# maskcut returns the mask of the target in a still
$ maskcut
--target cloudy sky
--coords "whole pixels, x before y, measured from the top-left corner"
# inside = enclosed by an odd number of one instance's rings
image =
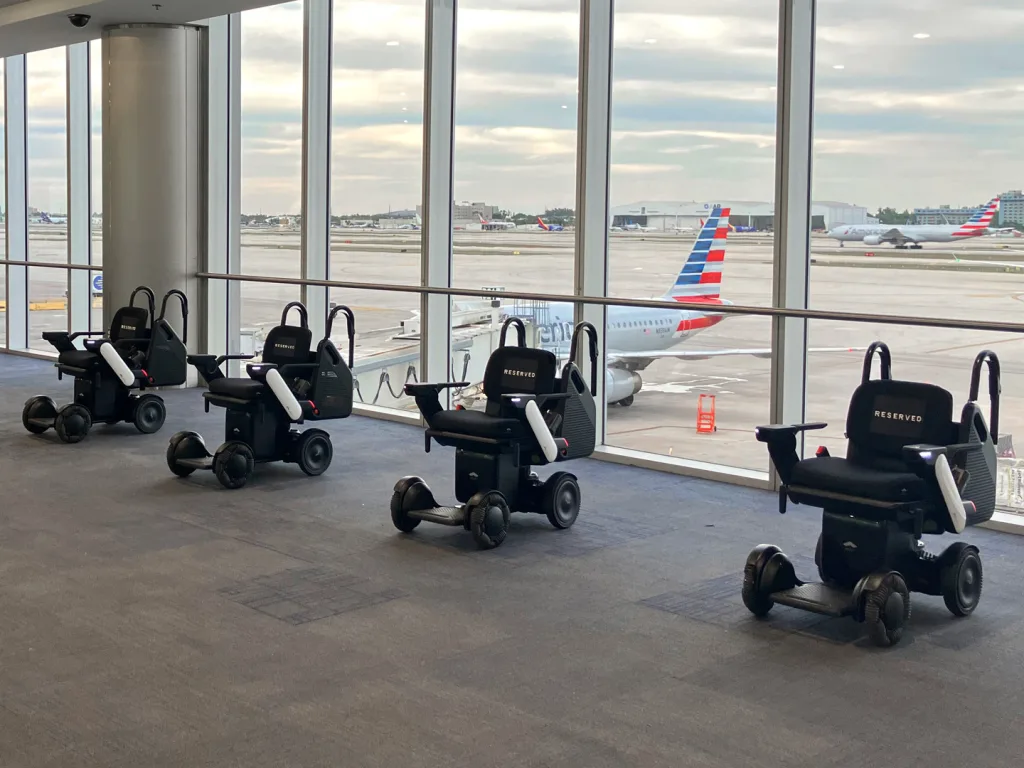
[[[813,197],[875,206],[971,205],[1024,183],[1024,67],[1018,51],[1024,35],[1024,8],[1019,0],[976,0],[968,9],[952,0],[818,0],[814,174]],[[773,192],[778,4],[764,0],[617,0],[614,63],[612,204],[646,200],[732,199],[771,200]],[[526,211],[574,204],[579,11],[574,0],[459,0],[455,197]],[[332,193],[334,213],[375,212],[415,206],[421,191],[424,0],[335,0]],[[300,198],[302,1],[243,13],[243,211],[297,212]],[[63,194],[63,53],[41,52],[29,56],[31,186],[32,206],[59,211]]]

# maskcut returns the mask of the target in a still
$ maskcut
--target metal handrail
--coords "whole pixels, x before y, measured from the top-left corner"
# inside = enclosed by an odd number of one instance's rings
[[[500,298],[544,302],[555,302],[657,309],[687,309],[704,313],[745,316],[777,317],[799,319],[891,325],[900,325],[1013,333],[1024,333],[1024,324],[988,321],[962,320],[908,316],[767,307],[757,307],[741,305],[711,305],[707,303],[635,299],[611,297],[596,297],[509,291],[501,291]],[[470,296],[484,298],[495,298],[494,292],[480,289],[368,283],[328,280],[199,272],[196,278],[273,284],[406,293],[424,295]]]
[[[40,262],[16,260],[4,259],[0,259],[0,266],[13,266],[35,268],[44,268],[93,271],[103,271],[103,265],[93,265],[59,262]]]

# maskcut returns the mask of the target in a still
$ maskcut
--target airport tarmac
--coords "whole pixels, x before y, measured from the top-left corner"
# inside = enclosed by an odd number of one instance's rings
[[[861,313],[1011,322],[1021,322],[1024,297],[1024,240],[994,238],[947,245],[928,244],[921,251],[901,251],[884,246],[839,248],[834,241],[813,237],[809,303],[815,309]],[[609,406],[606,441],[611,445],[761,471],[768,470],[767,450],[753,439],[752,429],[769,419],[770,360],[747,354],[698,360],[658,360],[640,374],[645,384],[631,407]],[[890,344],[896,378],[930,381],[950,389],[959,408],[966,401],[974,356],[984,348],[999,354],[1004,375],[1000,433],[1023,434],[1024,339],[1017,335],[849,322],[810,321],[807,328],[811,346],[857,350],[880,338]],[[454,284],[472,289],[491,287],[543,293],[571,293],[574,261],[572,232],[455,232]],[[415,285],[420,279],[419,232],[333,230],[330,278],[344,281]],[[631,298],[660,296],[671,286],[694,240],[691,233],[611,233],[609,284],[611,294]],[[858,351],[811,353],[808,363],[806,419],[830,423],[810,438],[812,446],[827,445],[834,455],[844,450],[845,415],[849,397],[861,377],[862,354]],[[359,336],[356,359],[405,342],[393,341],[399,325],[419,306],[418,295],[389,291],[335,289],[330,300],[350,305],[356,311]],[[723,297],[737,304],[768,307],[772,299],[772,237],[759,234],[731,234],[728,241],[722,286]],[[296,230],[243,230],[242,269],[251,275],[300,277],[300,236]],[[770,349],[771,319],[763,317],[732,317],[683,343],[688,350]],[[242,283],[242,326],[268,329],[278,322],[283,303],[300,298],[297,286]],[[31,229],[31,258],[39,262],[65,259],[61,227]],[[40,302],[65,295],[65,272],[33,267],[30,277],[30,300]],[[63,327],[67,316],[60,309],[29,313],[34,347],[42,330]],[[698,395],[715,395],[716,433],[696,434]],[[94,259],[101,259],[99,239],[94,239]],[[93,309],[98,328],[102,311]]]

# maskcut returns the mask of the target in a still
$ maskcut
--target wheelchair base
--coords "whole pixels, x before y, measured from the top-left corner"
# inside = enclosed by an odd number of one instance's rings
[[[170,470],[179,477],[187,477],[196,471],[213,471],[224,488],[235,489],[243,487],[252,476],[256,464],[276,462],[295,463],[309,476],[317,476],[324,473],[330,465],[333,457],[333,446],[329,434],[319,428],[302,431],[290,430],[272,446],[272,450],[257,454],[252,445],[242,440],[226,440],[212,454],[207,448],[204,440],[198,433],[187,431],[177,433],[171,438],[167,451],[167,463]]]
[[[442,506],[437,503],[429,486],[420,477],[412,476],[403,478],[396,484],[391,502],[391,514],[393,523],[398,530],[409,534],[423,521],[450,526],[461,526],[470,531],[480,548],[491,549],[500,545],[507,536],[512,512],[545,514],[554,527],[565,530],[574,524],[580,509],[580,493],[576,476],[566,472],[557,472],[543,482],[526,467],[517,486],[507,495],[497,490],[478,490],[466,503],[453,506]]]
[[[828,581],[828,572],[822,565],[820,541],[816,559],[820,574],[826,582],[805,582],[799,579],[789,558],[774,545],[759,545],[748,556],[744,571],[742,593],[743,602],[754,615],[764,618],[776,603],[832,617],[851,617],[866,624],[872,640],[882,647],[898,644],[911,612],[911,591],[942,596],[947,607],[954,616],[963,617],[973,612],[980,600],[983,578],[980,554],[973,545],[958,540],[937,557],[917,548],[899,559],[903,571],[881,569],[861,575],[852,587]]]
[[[88,434],[94,423],[100,422],[111,425],[123,422],[132,423],[142,434],[153,434],[161,429],[167,416],[163,399],[154,394],[134,394],[122,385],[108,383],[94,389],[91,382],[85,382],[81,387],[76,379],[75,401],[59,408],[53,400],[46,396],[34,396],[25,403],[22,416],[23,426],[33,434],[42,434],[52,427],[61,441],[71,444],[81,442]]]

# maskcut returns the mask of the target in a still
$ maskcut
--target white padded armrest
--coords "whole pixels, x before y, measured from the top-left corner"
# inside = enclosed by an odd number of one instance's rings
[[[127,387],[132,386],[135,382],[135,377],[128,366],[110,342],[104,342],[100,347],[99,352],[105,361],[122,383]]]
[[[528,422],[546,459],[550,462],[556,461],[558,453],[554,439],[535,401],[531,400],[526,404],[525,412]]]
[[[293,421],[299,421],[302,415],[302,409],[294,394],[288,386],[277,369],[270,369],[266,374],[266,381],[269,386],[289,417]]]
[[[956,532],[961,534],[966,526],[966,513],[963,502],[957,489],[950,466],[945,455],[938,455],[934,466],[937,479],[948,511]]]

